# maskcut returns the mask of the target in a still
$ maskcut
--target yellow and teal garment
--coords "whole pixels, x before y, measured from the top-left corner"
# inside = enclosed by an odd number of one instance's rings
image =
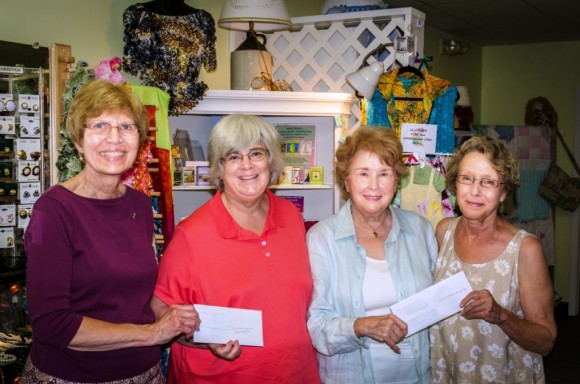
[[[438,125],[437,134],[436,153],[453,153],[455,143],[454,128],[453,124],[454,116],[454,108],[457,91],[450,81],[424,73],[422,78],[411,72],[399,73],[399,67],[382,74],[372,99],[364,101],[364,107],[363,124],[374,126],[386,126],[393,129],[400,138],[401,127],[403,123],[432,124]]]

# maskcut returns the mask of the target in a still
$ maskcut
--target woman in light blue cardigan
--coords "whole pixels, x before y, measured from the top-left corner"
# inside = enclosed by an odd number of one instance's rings
[[[428,330],[424,330],[407,338],[407,324],[390,312],[389,306],[431,285],[435,260],[437,256],[437,244],[431,224],[418,214],[389,205],[396,192],[398,180],[407,170],[402,161],[402,145],[392,130],[361,127],[337,149],[336,178],[347,201],[337,214],[316,224],[308,233],[307,238],[314,288],[308,315],[308,328],[317,352],[321,379],[325,384],[392,383],[428,383],[430,371]]]

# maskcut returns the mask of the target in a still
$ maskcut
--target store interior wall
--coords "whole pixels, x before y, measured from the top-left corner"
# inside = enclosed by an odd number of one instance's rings
[[[580,72],[578,66],[580,55],[580,41],[488,47],[480,47],[472,44],[471,50],[464,56],[445,56],[439,53],[440,39],[449,35],[426,26],[424,53],[433,56],[433,61],[429,64],[433,75],[447,79],[456,85],[466,85],[469,91],[477,124],[492,124],[523,125],[526,101],[534,97],[543,96],[548,98],[559,114],[559,127],[565,139],[570,143],[574,142],[575,91],[580,88]],[[54,0],[43,2],[36,0],[0,1],[0,40],[29,44],[37,42],[42,46],[48,46],[52,43],[60,43],[72,46],[75,60],[83,60],[93,66],[101,60],[122,55],[123,45],[122,13],[136,0]],[[556,213],[556,251],[555,288],[567,301],[572,214],[557,208]],[[212,73],[201,72],[200,79],[207,83],[210,89],[229,89],[229,32],[217,27],[217,70]],[[319,14],[324,0],[286,1],[290,15],[295,17]],[[217,21],[224,0],[185,0],[188,5],[209,11]],[[572,175],[573,170],[560,146],[558,152],[558,163]],[[129,82],[139,82],[128,75]]]

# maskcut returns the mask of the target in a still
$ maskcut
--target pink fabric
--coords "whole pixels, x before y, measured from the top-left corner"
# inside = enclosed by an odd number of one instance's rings
[[[547,127],[543,126],[514,126],[515,130],[514,134],[517,139],[517,157],[521,160],[550,160],[551,158],[549,133]]]

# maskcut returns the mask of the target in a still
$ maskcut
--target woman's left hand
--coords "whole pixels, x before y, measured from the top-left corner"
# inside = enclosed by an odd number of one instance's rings
[[[476,319],[482,319],[492,324],[499,324],[503,321],[502,314],[504,308],[499,305],[488,290],[481,290],[479,291],[472,291],[460,302],[460,306],[462,309],[461,314],[464,318],[469,320]]]
[[[241,347],[238,340],[233,341],[229,340],[226,344],[208,344],[209,348],[216,357],[226,360],[231,361],[239,357],[241,353]]]

